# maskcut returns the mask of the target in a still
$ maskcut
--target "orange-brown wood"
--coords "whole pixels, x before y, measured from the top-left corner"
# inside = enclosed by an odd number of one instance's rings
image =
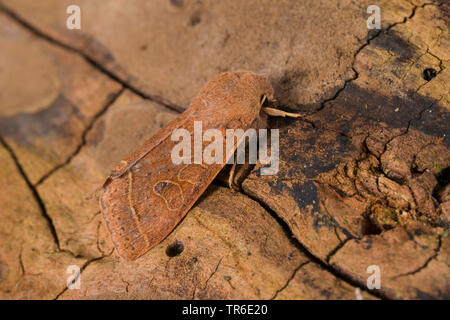
[[[265,77],[249,72],[224,72],[211,80],[198,94],[184,113],[161,129],[134,152],[120,162],[105,182],[100,198],[100,207],[118,253],[124,258],[134,260],[162,241],[175,227],[190,209],[223,167],[230,154],[225,155],[226,159],[222,164],[183,164],[177,165],[172,162],[171,155],[172,148],[178,143],[171,140],[172,131],[178,128],[187,129],[193,137],[194,121],[201,121],[203,130],[219,129],[224,137],[226,129],[241,129],[246,130],[251,127],[265,127],[265,115],[261,117],[261,97],[265,95],[273,100],[273,89]],[[209,141],[202,146],[208,145]]]

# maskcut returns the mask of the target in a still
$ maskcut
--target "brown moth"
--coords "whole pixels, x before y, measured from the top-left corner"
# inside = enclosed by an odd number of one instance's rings
[[[194,121],[202,121],[203,130],[219,129],[225,137],[225,129],[258,129],[267,127],[267,114],[275,116],[299,116],[263,106],[265,99],[273,100],[273,89],[266,77],[245,71],[220,74],[203,87],[186,111],[162,128],[115,168],[105,182],[100,197],[100,207],[118,253],[124,258],[134,260],[162,241],[177,225],[221,170],[242,141],[237,141],[234,145],[234,149],[225,154],[226,160],[221,164],[192,163],[188,164],[174,164],[171,159],[171,151],[178,142],[171,139],[172,132],[176,129],[184,129],[191,133],[194,129]]]

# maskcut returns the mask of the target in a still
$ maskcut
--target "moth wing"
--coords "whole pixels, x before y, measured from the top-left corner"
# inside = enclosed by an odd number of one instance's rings
[[[140,147],[130,154],[123,160],[119,163],[117,167],[113,169],[105,184],[111,179],[113,179],[122,175],[126,172],[142,158],[152,151],[156,147],[165,140],[170,137],[174,129],[181,128],[184,124],[191,116],[190,110],[188,110],[180,116],[174,119],[162,128],[154,135],[145,141]]]
[[[225,162],[218,164],[174,164],[171,158],[172,149],[178,142],[171,141],[171,133],[174,128],[169,125],[158,132],[125,160],[129,164],[126,168],[121,165],[116,169],[104,185],[100,198],[100,207],[118,253],[126,259],[133,260],[140,256],[163,240],[181,220],[224,166]],[[189,118],[177,123],[183,123],[183,128],[193,133],[193,120]],[[225,137],[225,128],[219,128]]]
[[[225,158],[220,164],[175,164],[171,158],[172,149],[179,143],[171,140],[173,129],[182,128],[193,134],[194,130],[194,120],[203,121],[203,130],[217,129],[226,137],[226,129],[247,129],[260,120],[260,94],[265,93],[270,95],[273,91],[267,79],[248,72],[229,72],[219,75],[202,88],[188,109],[179,117],[160,130],[114,169],[104,185],[100,198],[100,207],[116,248],[122,257],[132,260],[143,254],[164,239],[180,221],[224,166],[228,159],[243,141],[242,136],[231,150],[224,150]]]

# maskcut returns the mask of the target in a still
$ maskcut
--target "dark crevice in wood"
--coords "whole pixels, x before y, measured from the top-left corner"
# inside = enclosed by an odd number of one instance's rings
[[[0,135],[0,143],[7,151],[13,160],[19,172],[32,194],[39,207],[43,217],[44,217],[47,222],[50,231],[53,237],[55,243],[60,250],[60,245],[56,230],[51,217],[48,214],[45,205],[38,192],[34,185],[30,181],[30,180],[24,170],[17,157],[11,148],[4,139]]]
[[[148,100],[158,103],[169,109],[179,113],[183,112],[184,108],[173,103],[164,98],[154,94],[144,93],[134,85],[125,80],[121,79],[118,75],[104,67],[101,62],[97,61],[93,58],[78,48],[71,46],[47,34],[41,30],[12,10],[8,8],[0,2],[0,11],[4,12],[7,15],[23,27],[35,35],[53,44],[78,55],[85,59],[92,66],[112,80],[121,84],[125,88],[131,91],[142,98]]]
[[[360,289],[369,293],[381,299],[390,300],[390,298],[382,292],[375,290],[369,290],[368,288],[344,273],[321,260],[311,253],[295,236],[292,232],[287,223],[270,207],[265,203],[256,197],[251,195],[247,193],[242,193],[246,196],[255,201],[269,213],[277,222],[282,228],[285,234],[290,241],[297,249],[308,257],[311,261],[311,262],[315,263],[325,270],[329,272],[337,278],[355,287],[359,287]]]
[[[87,141],[86,139],[87,135],[93,127],[98,119],[103,115],[104,115],[111,105],[118,99],[125,89],[123,88],[114,94],[106,104],[100,111],[96,113],[82,133],[81,137],[81,141],[74,150],[63,163],[60,164],[51,169],[50,171],[45,174],[36,182],[34,186],[36,187],[43,183],[43,182],[58,170],[64,167],[69,164],[76,155],[78,155],[82,148],[86,145]]]

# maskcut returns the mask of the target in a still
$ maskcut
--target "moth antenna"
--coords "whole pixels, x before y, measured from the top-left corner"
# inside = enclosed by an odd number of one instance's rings
[[[305,116],[307,114],[305,113],[294,113],[286,112],[282,110],[267,107],[263,107],[265,108],[262,108],[264,112],[268,114],[269,116],[286,117],[297,118],[301,118]]]

